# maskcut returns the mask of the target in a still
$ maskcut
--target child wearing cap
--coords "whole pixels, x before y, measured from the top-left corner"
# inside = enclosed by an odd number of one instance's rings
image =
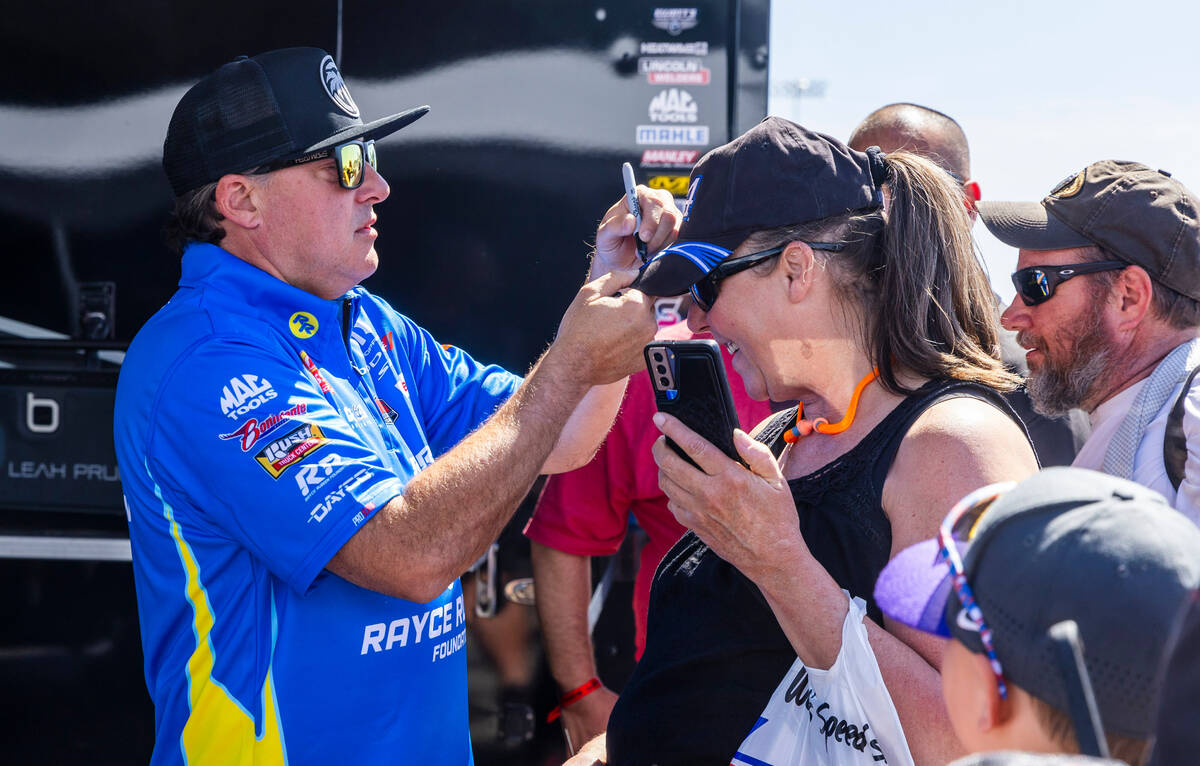
[[[1134,765],[1147,763],[1161,681],[1158,676],[1171,627],[1190,590],[1200,585],[1200,531],[1155,492],[1131,482],[1084,469],[1052,467],[1009,488],[998,485],[973,493],[949,514],[938,537],[903,550],[882,570],[874,597],[885,615],[923,631],[950,637],[942,662],[943,693],[955,732],[970,752],[1013,750],[1046,753],[1078,753],[1087,733],[1071,699],[1085,698],[1088,678],[1111,756]],[[1058,652],[1051,628],[1069,619],[1077,625],[1087,672],[1081,679]]]

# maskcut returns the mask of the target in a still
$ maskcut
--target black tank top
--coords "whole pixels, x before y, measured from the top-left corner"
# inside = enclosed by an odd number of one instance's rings
[[[608,763],[614,766],[728,764],[796,655],[758,587],[688,531],[661,561],[652,585],[645,650],[610,717],[607,730]],[[789,481],[803,535],[813,555],[841,587],[867,602],[869,616],[882,625],[881,614],[873,598],[874,583],[891,553],[891,527],[881,505],[883,484],[904,436],[920,414],[937,402],[961,396],[984,400],[1017,420],[1002,396],[986,386],[958,381],[931,381],[906,398],[851,450],[807,476]],[[777,453],[783,446],[782,434],[794,421],[796,409],[778,413],[756,437]]]

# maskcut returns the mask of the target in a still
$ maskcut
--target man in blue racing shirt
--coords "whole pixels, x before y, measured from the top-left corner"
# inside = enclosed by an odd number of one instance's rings
[[[183,254],[178,293],[139,332],[126,357],[117,391],[115,436],[128,510],[148,688],[157,708],[154,763],[469,763],[463,597],[457,578],[494,540],[538,473],[566,471],[585,463],[612,421],[627,375],[641,366],[641,349],[656,330],[651,302],[632,289],[634,219],[621,202],[611,208],[598,231],[591,278],[567,309],[556,340],[524,379],[433,340],[433,336],[358,285],[378,267],[374,208],[390,191],[377,169],[374,142],[424,115],[424,106],[365,124],[331,56],[315,48],[292,48],[231,61],[188,90],[175,109],[164,146],[164,167],[177,197],[167,236]],[[643,189],[641,237],[656,249],[674,236],[679,224],[668,194]]]

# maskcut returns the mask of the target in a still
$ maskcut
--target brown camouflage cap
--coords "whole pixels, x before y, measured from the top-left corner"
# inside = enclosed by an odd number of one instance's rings
[[[1042,202],[978,202],[978,214],[992,234],[1010,246],[1030,250],[1050,250],[1097,245],[1115,257],[1144,268],[1158,283],[1200,301],[1200,217],[1195,196],[1167,172],[1153,169],[1139,163],[1105,159],[1092,164],[1058,184]]]

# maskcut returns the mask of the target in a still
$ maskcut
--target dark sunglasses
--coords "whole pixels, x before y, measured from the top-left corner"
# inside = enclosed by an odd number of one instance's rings
[[[1017,292],[1028,306],[1038,305],[1050,299],[1059,285],[1071,278],[1079,275],[1126,268],[1129,264],[1122,261],[1099,261],[1095,262],[1069,264],[1054,266],[1033,266],[1018,270],[1012,274],[1012,282]]]
[[[267,172],[326,159],[331,157],[335,160],[338,170],[338,182],[341,187],[347,189],[356,189],[361,185],[365,177],[365,164],[378,170],[378,162],[374,140],[355,139],[301,157],[277,161],[259,168],[259,172]]]
[[[720,281],[780,254],[786,248],[786,244],[781,246],[721,261],[702,278],[691,286],[690,291],[695,303],[705,311],[710,311],[718,295]],[[845,249],[845,243],[805,242],[811,249],[833,252],[839,252]]]

